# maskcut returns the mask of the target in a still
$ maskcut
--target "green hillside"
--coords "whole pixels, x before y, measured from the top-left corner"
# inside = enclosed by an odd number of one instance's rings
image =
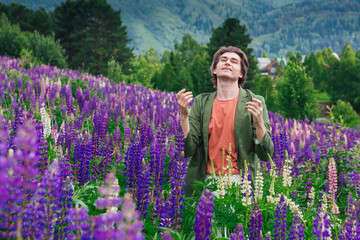
[[[308,54],[312,51],[320,50],[324,48],[331,48],[336,52],[340,52],[345,43],[349,42],[356,51],[360,46],[360,0],[287,0],[276,1],[266,0],[200,0],[196,1],[190,0],[124,0],[120,1],[107,0],[116,9],[121,9],[122,19],[127,28],[128,35],[132,40],[131,44],[134,48],[134,54],[142,53],[152,47],[161,54],[164,50],[173,48],[175,41],[179,42],[184,34],[189,33],[201,44],[207,44],[213,28],[221,25],[227,17],[233,17],[238,18],[242,24],[246,25],[253,40],[252,45],[255,55],[260,56],[264,50],[272,57],[285,55],[288,50],[299,51],[303,54]],[[29,7],[36,9],[40,6],[44,6],[49,12],[62,1],[58,0],[51,1],[17,0]],[[10,3],[14,0],[3,0],[2,3]]]

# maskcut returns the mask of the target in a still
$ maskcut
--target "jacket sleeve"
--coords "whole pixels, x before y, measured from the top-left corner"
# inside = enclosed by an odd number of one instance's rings
[[[201,135],[202,118],[201,116],[200,95],[194,99],[194,102],[191,108],[189,119],[189,122],[190,130],[186,138],[185,139],[185,147],[184,154],[185,152],[185,157],[192,157],[195,152],[195,151],[199,145],[202,138]]]
[[[269,160],[268,153],[271,157],[274,151],[274,146],[271,138],[271,134],[270,129],[271,125],[269,119],[268,113],[265,102],[264,98],[260,96],[256,96],[256,98],[260,99],[262,103],[263,107],[263,116],[264,122],[266,129],[265,137],[260,143],[256,143],[257,141],[255,140],[256,136],[256,128],[257,127],[253,126],[253,133],[255,145],[255,152],[258,157],[263,161],[267,161]]]

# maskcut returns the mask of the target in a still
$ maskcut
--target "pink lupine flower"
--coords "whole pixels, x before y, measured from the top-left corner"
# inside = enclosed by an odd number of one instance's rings
[[[328,168],[328,172],[329,190],[330,197],[334,202],[335,200],[337,189],[337,172],[334,158],[330,158],[329,166]]]

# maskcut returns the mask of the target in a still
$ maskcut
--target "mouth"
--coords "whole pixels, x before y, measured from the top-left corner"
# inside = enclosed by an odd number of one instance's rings
[[[230,68],[222,68],[222,70],[225,70],[232,71]]]

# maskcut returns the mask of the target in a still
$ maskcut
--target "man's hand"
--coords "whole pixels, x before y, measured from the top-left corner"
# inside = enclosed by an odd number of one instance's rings
[[[185,92],[185,89],[181,89],[176,95],[180,111],[181,115],[181,117],[188,117],[190,114],[189,105],[193,98],[192,92]]]
[[[193,98],[192,92],[185,92],[185,89],[181,89],[176,95],[180,111],[180,124],[183,130],[185,137],[187,136],[190,131],[189,120],[190,111],[189,109],[189,105]]]
[[[248,111],[252,114],[253,118],[253,122],[254,122],[256,129],[256,131],[257,139],[260,143],[265,137],[266,130],[263,117],[263,108],[262,103],[259,99],[253,98],[252,97],[252,102],[247,102],[246,105],[247,111]]]

